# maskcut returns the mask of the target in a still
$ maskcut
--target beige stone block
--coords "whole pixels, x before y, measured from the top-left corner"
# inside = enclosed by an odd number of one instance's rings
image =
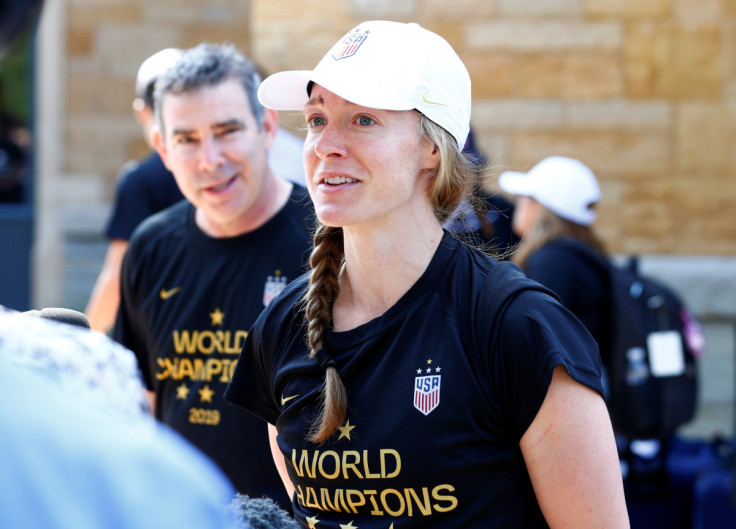
[[[728,8],[729,4],[734,4],[733,0],[674,0],[674,10],[676,19],[685,24],[719,23]]]
[[[134,96],[134,87],[133,80],[127,81],[120,79],[112,80],[101,72],[87,74],[81,73],[71,74],[67,81],[67,97],[66,108],[70,115],[78,117],[86,115],[91,116],[99,115],[114,116],[133,120],[133,113],[131,107]]]
[[[603,51],[617,51],[623,42],[623,31],[620,23],[607,21],[586,23],[578,21],[555,21],[495,20],[490,22],[480,21],[470,21],[467,25],[467,42],[469,47],[482,50],[512,50],[518,52],[538,52],[598,50]]]
[[[472,92],[474,100],[493,97],[510,97],[512,87],[512,77],[515,60],[507,55],[470,53],[461,57],[470,75],[472,83]]]
[[[665,25],[645,23],[646,24],[632,24],[626,31],[623,57],[626,80],[626,95],[633,98],[670,97],[672,93],[673,73],[670,67],[670,59],[672,52],[672,38],[669,30]]]
[[[67,39],[66,40],[67,51],[71,56],[86,55],[92,54],[93,49],[94,36],[92,29],[76,27],[74,28],[69,28],[66,35]]]
[[[417,0],[345,0],[344,4],[347,10],[351,15],[373,19],[391,19],[395,17],[410,17],[416,14],[417,8]]]
[[[566,113],[570,127],[578,129],[622,131],[639,131],[650,130],[668,132],[672,122],[672,112],[671,105],[665,101],[658,101],[638,103],[623,99],[619,99],[614,101],[572,102],[567,105]]]
[[[75,1],[68,4],[67,21],[70,28],[93,28],[97,26],[102,22],[106,24],[126,24],[140,22],[142,19],[142,14],[141,5],[133,2],[102,2],[82,3]]]
[[[511,99],[480,101],[473,101],[472,121],[485,130],[492,132],[509,132],[514,130],[559,129],[563,123],[563,106],[560,102]]]
[[[134,83],[136,73],[142,61],[157,51],[173,45],[183,45],[174,26],[158,28],[146,24],[142,25],[132,24],[130,25],[113,25],[101,27],[97,30],[95,56],[100,62],[102,70],[111,76],[129,79]]]
[[[736,15],[734,15],[735,20],[731,23],[724,24],[724,46],[723,50],[724,56],[724,96],[736,104]],[[732,3],[736,6],[736,1]]]
[[[735,146],[736,120],[733,113],[720,104],[693,103],[678,105],[676,115],[675,131],[678,147],[676,153],[677,168],[682,171],[692,171],[706,169],[717,171],[726,171],[733,167]]]
[[[499,14],[504,15],[539,17],[566,15],[583,15],[583,6],[581,0],[557,0],[553,1],[547,0],[499,0]]]
[[[300,0],[296,2],[292,0],[253,0],[251,11],[252,20],[254,27],[266,22],[282,22],[285,33],[297,30],[300,20],[321,18],[329,25],[331,18],[345,11],[345,5],[344,0]]]
[[[547,156],[562,155],[579,159],[588,165],[594,172],[605,171],[615,175],[659,174],[670,170],[672,151],[670,137],[665,133],[646,133],[642,134],[586,131],[574,132],[559,130],[550,132],[513,132],[510,148],[510,162],[519,166],[529,163],[535,163]]]
[[[643,18],[663,18],[671,13],[672,0],[583,0],[585,14],[589,16],[602,17],[618,17]]]
[[[494,16],[499,12],[498,4],[500,0],[454,0],[450,1],[446,0],[422,0],[419,4],[419,8],[418,13],[421,20],[441,17],[446,19],[471,18],[478,18]]]
[[[514,79],[515,94],[522,97],[533,98],[588,99],[603,99],[623,96],[624,89],[623,76],[618,55],[607,54],[583,55],[565,54],[545,55],[521,59],[518,66],[514,70]]]
[[[716,99],[722,95],[723,85],[723,42],[721,28],[716,26],[689,31],[684,29],[674,31],[671,64],[673,72],[673,92],[676,98],[699,98]]]
[[[261,24],[254,30],[253,47],[253,56],[270,71],[274,72],[289,69],[313,69],[319,61],[330,48],[349,29],[348,24],[333,27],[329,25],[321,30],[318,20],[304,20],[287,32],[283,24],[276,22],[268,22]]]
[[[464,24],[456,20],[438,20],[427,21],[423,26],[427,29],[441,36],[451,45],[458,55],[463,56],[466,51],[467,47],[465,40]]]

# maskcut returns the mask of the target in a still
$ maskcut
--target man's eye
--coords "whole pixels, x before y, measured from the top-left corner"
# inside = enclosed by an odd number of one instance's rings
[[[241,128],[239,127],[231,127],[223,129],[218,133],[218,135],[223,136],[230,134],[235,133],[241,130]]]
[[[324,125],[326,122],[323,117],[316,116],[311,118],[310,118],[308,122],[311,127],[316,127]]]
[[[366,126],[370,125],[374,123],[374,120],[369,117],[365,116],[360,116],[358,119],[358,123],[362,126]]]

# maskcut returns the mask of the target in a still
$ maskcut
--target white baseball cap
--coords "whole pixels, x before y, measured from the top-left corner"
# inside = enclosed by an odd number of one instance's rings
[[[167,48],[157,52],[145,60],[139,68],[136,79],[135,92],[137,97],[145,99],[150,84],[152,83],[178,60],[182,54],[182,50],[174,48]]]
[[[552,156],[541,161],[527,173],[505,171],[499,177],[499,187],[510,194],[532,197],[552,212],[567,220],[586,226],[591,225],[597,216],[593,206],[600,200],[601,194],[600,189],[594,173],[579,160],[561,156]]]
[[[265,107],[277,110],[302,110],[308,100],[307,86],[311,80],[340,97],[357,105],[384,110],[417,110],[452,134],[462,150],[469,131],[471,104],[471,84],[468,72],[461,60],[446,40],[414,23],[403,23],[388,21],[367,21],[352,29],[329,50],[314,70],[290,71],[276,73],[264,80],[258,91],[258,98]]]

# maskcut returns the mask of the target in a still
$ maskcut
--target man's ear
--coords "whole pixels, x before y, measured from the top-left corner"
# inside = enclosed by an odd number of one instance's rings
[[[162,132],[158,125],[152,125],[150,133],[150,139],[151,143],[161,159],[168,169],[167,158],[167,154],[168,154]]]
[[[278,128],[279,118],[276,110],[265,108],[263,116],[263,124],[264,144],[267,150],[271,148],[273,145]]]

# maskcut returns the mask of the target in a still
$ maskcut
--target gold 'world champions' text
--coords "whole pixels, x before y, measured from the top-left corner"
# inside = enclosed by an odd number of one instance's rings
[[[173,331],[173,341],[174,351],[180,356],[172,358],[162,356],[157,359],[160,370],[156,375],[157,380],[164,380],[168,378],[179,380],[186,379],[200,381],[218,381],[224,383],[230,382],[243,344],[248,333],[242,330],[234,331],[185,331]],[[212,357],[213,354],[224,355],[233,355],[235,358],[222,358]],[[211,356],[208,358],[188,357],[191,355]]]
[[[372,516],[429,516],[435,513],[442,513],[454,510],[458,505],[458,501],[454,494],[455,487],[450,484],[440,484],[415,488],[390,488],[370,489],[314,487],[297,484],[296,489],[297,501],[307,508],[330,512],[357,514],[361,508],[367,508]],[[300,450],[292,450],[291,461],[294,471],[299,478],[336,480],[341,479],[352,479],[357,480],[374,479],[389,480],[398,476],[401,471],[401,458],[399,453],[392,449],[380,449],[371,457],[368,451],[345,450],[340,452],[332,450]]]

